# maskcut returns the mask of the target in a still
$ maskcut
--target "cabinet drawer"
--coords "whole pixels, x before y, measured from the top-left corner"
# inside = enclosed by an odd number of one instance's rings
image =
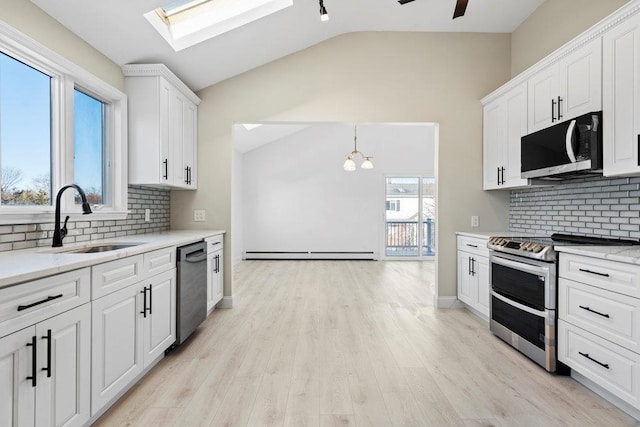
[[[91,274],[92,293],[91,298],[96,299],[123,288],[143,279],[143,255],[139,255],[130,257],[93,266]]]
[[[615,343],[640,353],[640,300],[623,295],[569,280],[560,278],[559,283],[559,318],[572,324],[578,326]]]
[[[176,247],[170,247],[146,253],[143,256],[143,269],[145,277],[149,277],[171,269],[176,267]]]
[[[568,279],[616,292],[635,297],[640,297],[640,268],[636,265],[629,264],[571,254],[561,253],[559,263],[559,277]]]
[[[635,406],[640,403],[640,394],[638,388],[640,384],[640,355],[610,342],[561,320],[558,323],[558,359],[575,370],[623,400]]]
[[[457,243],[457,249],[463,251],[487,257],[489,256],[487,245],[488,240],[486,239],[475,238],[466,236],[458,236]]]
[[[90,268],[85,268],[5,288],[0,289],[0,336],[3,336],[51,317],[90,301]]]
[[[216,250],[224,248],[223,247],[223,240],[224,236],[222,235],[218,235],[216,236],[210,237],[204,240],[207,242],[207,252],[209,253]]]

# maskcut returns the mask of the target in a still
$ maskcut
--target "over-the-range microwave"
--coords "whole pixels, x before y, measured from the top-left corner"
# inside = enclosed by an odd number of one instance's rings
[[[521,177],[526,178],[551,179],[562,179],[591,174],[602,174],[602,111],[586,114],[550,127],[525,136],[521,138]]]

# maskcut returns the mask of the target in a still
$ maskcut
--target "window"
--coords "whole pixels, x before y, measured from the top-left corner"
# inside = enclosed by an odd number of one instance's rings
[[[386,203],[386,210],[389,211],[400,211],[400,200],[387,200]]]
[[[99,100],[75,88],[74,93],[74,182],[83,188],[90,204],[108,204],[109,200],[106,193],[105,182],[108,182],[108,168],[105,164],[105,118],[106,104]],[[77,197],[75,203],[80,204],[81,200]]]
[[[245,0],[241,1],[233,0],[177,0],[144,14],[148,21],[169,44],[176,52],[230,31],[274,13],[280,11],[293,5],[293,0]]]
[[[51,77],[7,55],[0,53],[0,186],[1,192],[0,205],[18,206],[39,205],[51,205]]]
[[[51,221],[57,189],[74,182],[84,189],[94,210],[93,219],[126,219],[127,200],[126,95],[55,53],[27,38],[0,21],[0,224],[25,224]],[[61,201],[61,212],[72,216],[81,214],[80,209],[75,205],[73,191],[66,191]]]

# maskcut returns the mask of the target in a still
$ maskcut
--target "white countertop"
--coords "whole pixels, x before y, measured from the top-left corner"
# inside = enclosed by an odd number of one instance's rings
[[[483,239],[488,239],[495,236],[500,237],[511,237],[517,234],[506,231],[494,231],[490,232],[474,231],[456,231],[456,235],[466,236],[471,237]]]
[[[591,246],[581,245],[579,246],[557,246],[553,248],[558,252],[574,254],[632,264],[640,264],[640,246]]]
[[[0,288],[52,275],[90,266],[171,246],[181,246],[226,232],[221,230],[185,230],[183,231],[171,231],[136,235],[64,245],[60,248],[45,247],[5,252],[0,252]],[[70,250],[86,247],[114,243],[134,243],[138,245],[112,251],[95,253],[69,253]]]

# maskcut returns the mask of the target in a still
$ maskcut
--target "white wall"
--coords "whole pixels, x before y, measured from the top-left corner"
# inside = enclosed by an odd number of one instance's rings
[[[242,221],[242,226],[237,229],[243,236],[243,248],[247,251],[339,251],[373,252],[377,255],[381,246],[384,220],[384,176],[388,174],[403,175],[410,174],[434,176],[434,124],[378,124],[358,125],[358,149],[366,155],[373,156],[374,170],[359,169],[362,158],[355,158],[359,168],[354,172],[345,172],[342,166],[346,155],[353,150],[354,127],[350,124],[316,124],[298,132],[245,153],[242,160],[242,193],[236,196],[241,196],[244,215],[240,218],[234,215],[232,222]]]
[[[470,215],[480,215],[480,231],[494,231],[508,228],[508,192],[483,192],[482,187],[482,108],[479,100],[508,80],[510,75],[510,36],[506,34],[415,33],[401,32],[368,32],[344,34],[200,91],[198,147],[199,161],[198,191],[172,191],[171,225],[175,228],[204,228],[225,229],[225,296],[233,294],[233,251],[238,242],[231,226],[232,202],[233,126],[238,123],[283,122],[434,122],[439,124],[438,163],[438,256],[436,269],[439,296],[456,296],[456,230],[470,230]],[[193,209],[207,209],[205,222],[193,223]]]

